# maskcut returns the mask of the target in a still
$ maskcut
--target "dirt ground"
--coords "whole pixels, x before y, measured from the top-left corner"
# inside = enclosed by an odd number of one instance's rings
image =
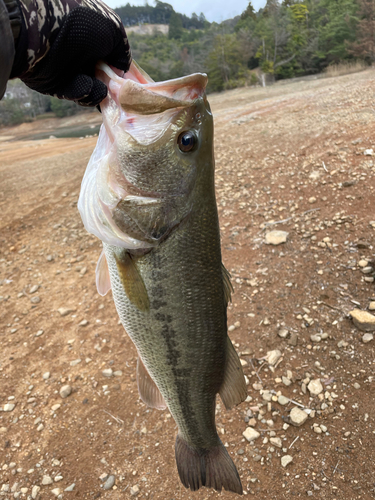
[[[374,389],[375,341],[354,325],[348,313],[356,308],[366,310],[375,299],[374,283],[375,255],[373,244],[375,231],[374,194],[375,145],[374,70],[336,78],[282,83],[266,89],[242,89],[209,96],[215,118],[216,178],[224,263],[231,273],[235,292],[228,313],[228,326],[248,378],[248,401],[228,412],[218,403],[217,428],[239,471],[246,495],[269,499],[311,498],[357,500],[375,498],[375,393]],[[136,351],[119,322],[110,293],[101,298],[95,288],[95,268],[102,243],[84,231],[77,208],[80,183],[97,138],[31,140],[34,134],[64,127],[100,123],[99,113],[61,120],[51,120],[0,130],[0,409],[0,498],[81,499],[141,498],[171,500],[217,498],[219,494],[205,488],[196,493],[185,490],[179,481],[174,458],[175,424],[168,411],[149,410],[139,399],[135,379]],[[294,403],[280,404],[280,394],[311,410],[307,421],[299,427],[289,424]],[[289,232],[286,243],[275,246],[265,244],[265,235],[273,229]],[[325,390],[313,398],[307,384],[319,380]],[[279,350],[282,355],[275,367],[268,364],[267,351]],[[250,425],[261,435],[249,443],[242,434]],[[69,384],[73,391],[67,398],[60,397],[60,388]],[[284,468],[280,460],[288,454],[293,460]],[[108,488],[107,475],[115,476],[115,486]],[[235,498],[225,491],[220,498]],[[112,369],[110,378],[101,372]],[[73,491],[63,491],[74,483]]]

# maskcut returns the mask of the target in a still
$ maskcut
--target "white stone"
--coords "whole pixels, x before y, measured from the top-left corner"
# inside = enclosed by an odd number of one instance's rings
[[[281,351],[279,350],[274,350],[272,351],[268,351],[265,357],[265,358],[269,365],[270,365],[274,366],[280,358],[282,355]]]
[[[51,477],[47,475],[44,475],[42,479],[42,485],[48,485],[53,483],[53,481]]]
[[[355,309],[349,312],[350,316],[351,315],[353,322],[356,327],[362,331],[369,332],[375,331],[375,316],[366,311],[363,311],[359,309]]]
[[[295,426],[300,426],[304,424],[308,417],[307,413],[304,411],[296,407],[295,407],[291,410],[290,415],[290,419],[291,423]]]
[[[312,396],[317,396],[324,391],[321,381],[319,380],[321,379],[313,379],[315,380],[311,380],[307,387],[307,388]]]
[[[60,395],[62,398],[66,398],[70,395],[72,391],[72,387],[69,385],[64,385],[60,390]]]
[[[370,333],[365,333],[367,334],[364,334],[362,338],[362,342],[366,344],[367,343],[373,340],[374,339],[374,335]]]
[[[31,495],[32,499],[36,499],[39,493],[40,489],[40,487],[38,486],[33,486],[32,489]]]
[[[286,455],[281,458],[281,464],[284,468],[293,461],[293,457],[289,455]]]
[[[4,405],[3,411],[5,412],[9,412],[13,411],[16,405],[12,403],[8,403]]]
[[[278,245],[286,242],[289,234],[288,232],[278,230],[274,230],[267,233],[266,233],[265,237],[265,241],[267,244]]]
[[[243,433],[243,435],[247,441],[251,442],[258,438],[259,438],[260,435],[261,434],[251,427],[248,427]]]

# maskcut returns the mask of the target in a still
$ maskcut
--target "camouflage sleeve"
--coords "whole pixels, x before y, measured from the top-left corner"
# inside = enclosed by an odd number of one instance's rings
[[[28,71],[47,54],[63,23],[66,16],[78,6],[87,7],[98,12],[114,22],[123,35],[127,48],[128,44],[125,30],[118,15],[100,0],[18,0],[21,10],[27,34],[27,62],[22,72]],[[129,59],[130,57],[130,48],[129,50]]]
[[[0,99],[3,97],[11,71],[15,55],[15,40],[18,36],[21,24],[21,19],[19,10],[15,0],[0,0],[0,32],[1,36],[0,51]]]

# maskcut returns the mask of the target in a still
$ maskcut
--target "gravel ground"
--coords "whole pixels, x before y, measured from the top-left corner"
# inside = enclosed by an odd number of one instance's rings
[[[374,389],[375,331],[374,173],[375,155],[374,70],[337,78],[284,83],[265,89],[242,89],[209,96],[215,118],[216,178],[224,263],[231,273],[235,292],[228,313],[229,333],[239,353],[248,382],[248,400],[229,412],[217,401],[217,428],[238,468],[246,495],[269,499],[311,498],[356,500],[374,498],[375,393]],[[174,458],[175,425],[168,411],[149,410],[138,398],[135,377],[136,351],[119,323],[110,294],[102,298],[96,292],[94,274],[101,243],[84,231],[76,206],[81,180],[96,138],[31,140],[33,135],[79,124],[82,116],[61,120],[51,120],[0,130],[0,499],[43,499],[147,498],[168,500],[217,498],[218,493],[205,489],[193,494],[179,483]],[[101,116],[94,114],[83,117],[92,126],[98,125]],[[221,498],[234,498],[232,494],[222,493]]]

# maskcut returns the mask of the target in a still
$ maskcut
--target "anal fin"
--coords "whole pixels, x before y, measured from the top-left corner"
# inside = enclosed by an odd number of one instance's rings
[[[167,406],[164,399],[155,383],[152,379],[142,361],[139,355],[138,357],[137,366],[137,380],[138,390],[141,398],[144,403],[150,407],[162,410],[167,408]]]
[[[98,260],[96,268],[96,284],[98,293],[102,296],[104,296],[108,293],[111,288],[110,276],[107,262],[105,254],[103,249]]]
[[[245,400],[247,396],[247,392],[245,380],[241,363],[229,336],[227,336],[227,360],[224,378],[222,385],[219,392],[221,398],[226,408],[229,409]]]

